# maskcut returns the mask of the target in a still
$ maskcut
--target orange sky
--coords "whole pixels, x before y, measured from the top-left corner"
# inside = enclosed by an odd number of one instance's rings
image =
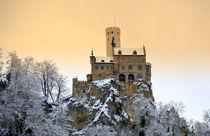
[[[154,93],[157,100],[168,101],[172,99],[184,102],[191,110],[193,115],[188,116],[199,116],[193,114],[199,106],[193,109],[190,104],[199,96],[201,91],[204,96],[210,92],[210,88],[203,83],[210,82],[210,0],[0,0],[0,46],[3,50],[5,55],[10,51],[16,50],[19,56],[23,57],[27,56],[31,56],[39,60],[48,59],[54,60],[59,68],[60,71],[71,78],[77,76],[81,79],[85,79],[86,74],[90,72],[89,57],[91,48],[93,48],[95,55],[105,55],[105,28],[113,25],[113,16],[116,15],[116,24],[121,30],[121,46],[129,48],[134,47],[141,47],[144,42],[147,50],[147,58],[152,64],[152,77],[154,88]],[[205,108],[201,109],[199,113],[201,115],[203,109],[210,107],[210,102],[208,101]],[[200,82],[199,86],[190,87],[190,85]],[[184,93],[180,96],[174,94]],[[191,92],[195,93],[191,97]],[[164,85],[167,81],[168,86]],[[200,86],[204,87],[202,89],[198,87]],[[201,104],[205,104],[203,100]]]

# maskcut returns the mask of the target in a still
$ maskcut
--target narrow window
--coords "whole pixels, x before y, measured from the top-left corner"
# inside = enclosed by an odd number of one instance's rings
[[[125,70],[125,66],[122,66],[122,70]]]
[[[122,51],[120,49],[118,52],[118,55],[121,55],[122,53]]]
[[[138,65],[138,70],[142,70],[142,66],[140,65]]]
[[[98,69],[98,66],[95,66],[95,69]]]
[[[104,66],[101,66],[102,71],[104,68]]]
[[[133,68],[132,65],[129,65],[128,68],[130,70],[134,69]]]
[[[137,51],[135,49],[133,52],[133,55],[137,55]]]

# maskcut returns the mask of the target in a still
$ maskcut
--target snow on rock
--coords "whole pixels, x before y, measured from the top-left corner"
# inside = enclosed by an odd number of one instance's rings
[[[161,123],[157,118],[160,116],[156,109],[153,99],[150,97],[145,97],[144,93],[149,93],[150,89],[150,85],[145,82],[141,81],[134,82],[132,85],[137,86],[138,91],[133,91],[133,93],[126,95],[119,91],[126,91],[123,83],[120,83],[114,79],[106,79],[91,82],[89,87],[88,92],[86,92],[84,97],[71,99],[71,101],[68,106],[69,108],[70,115],[72,119],[71,125],[75,130],[72,135],[75,136],[83,136],[90,135],[97,136],[95,135],[104,136],[136,136],[136,134],[146,134],[148,135],[159,134],[164,136],[166,131],[167,131]],[[177,118],[176,116],[171,118]],[[165,130],[158,130],[163,129]]]
[[[94,81],[92,83],[96,86],[100,88],[107,86],[110,86],[110,84],[113,80],[114,82],[114,78],[109,78],[111,79],[106,79]]]
[[[134,82],[134,84],[138,86],[139,91],[149,91],[150,90],[148,85],[142,82]]]

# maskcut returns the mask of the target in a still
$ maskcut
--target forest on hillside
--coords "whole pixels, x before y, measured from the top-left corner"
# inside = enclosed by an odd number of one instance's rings
[[[4,136],[70,136],[76,134],[74,129],[69,125],[71,121],[68,105],[71,104],[69,100],[71,96],[67,97],[63,93],[70,90],[66,87],[67,82],[67,77],[59,73],[58,68],[54,62],[50,60],[44,60],[40,62],[31,57],[21,58],[14,52],[8,53],[4,59],[2,55],[2,50],[0,50],[0,135]],[[167,124],[168,128],[162,128],[154,122],[148,129],[148,133],[143,135],[153,135],[155,129],[155,135],[159,136],[163,135],[170,136],[174,136],[173,129],[169,131],[168,127],[173,128],[178,125],[184,125],[180,124],[180,120],[186,120],[181,117],[184,110],[183,103],[171,102],[166,104],[160,103],[156,103],[156,113],[157,121],[162,123]],[[191,120],[183,123],[187,126],[186,131],[186,135],[195,136],[210,136],[210,109],[203,112],[203,121],[199,121]],[[114,133],[113,129],[108,126],[102,126],[99,124],[90,128],[87,133],[94,135],[108,136],[127,135],[124,133],[120,134]],[[6,63],[3,61],[6,57]],[[92,133],[90,132],[101,132],[99,133]]]

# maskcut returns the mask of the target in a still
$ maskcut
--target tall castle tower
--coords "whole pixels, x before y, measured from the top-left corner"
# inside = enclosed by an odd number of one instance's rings
[[[120,48],[120,29],[117,27],[109,27],[105,29],[106,33],[106,56],[109,57],[113,57],[114,48]]]

